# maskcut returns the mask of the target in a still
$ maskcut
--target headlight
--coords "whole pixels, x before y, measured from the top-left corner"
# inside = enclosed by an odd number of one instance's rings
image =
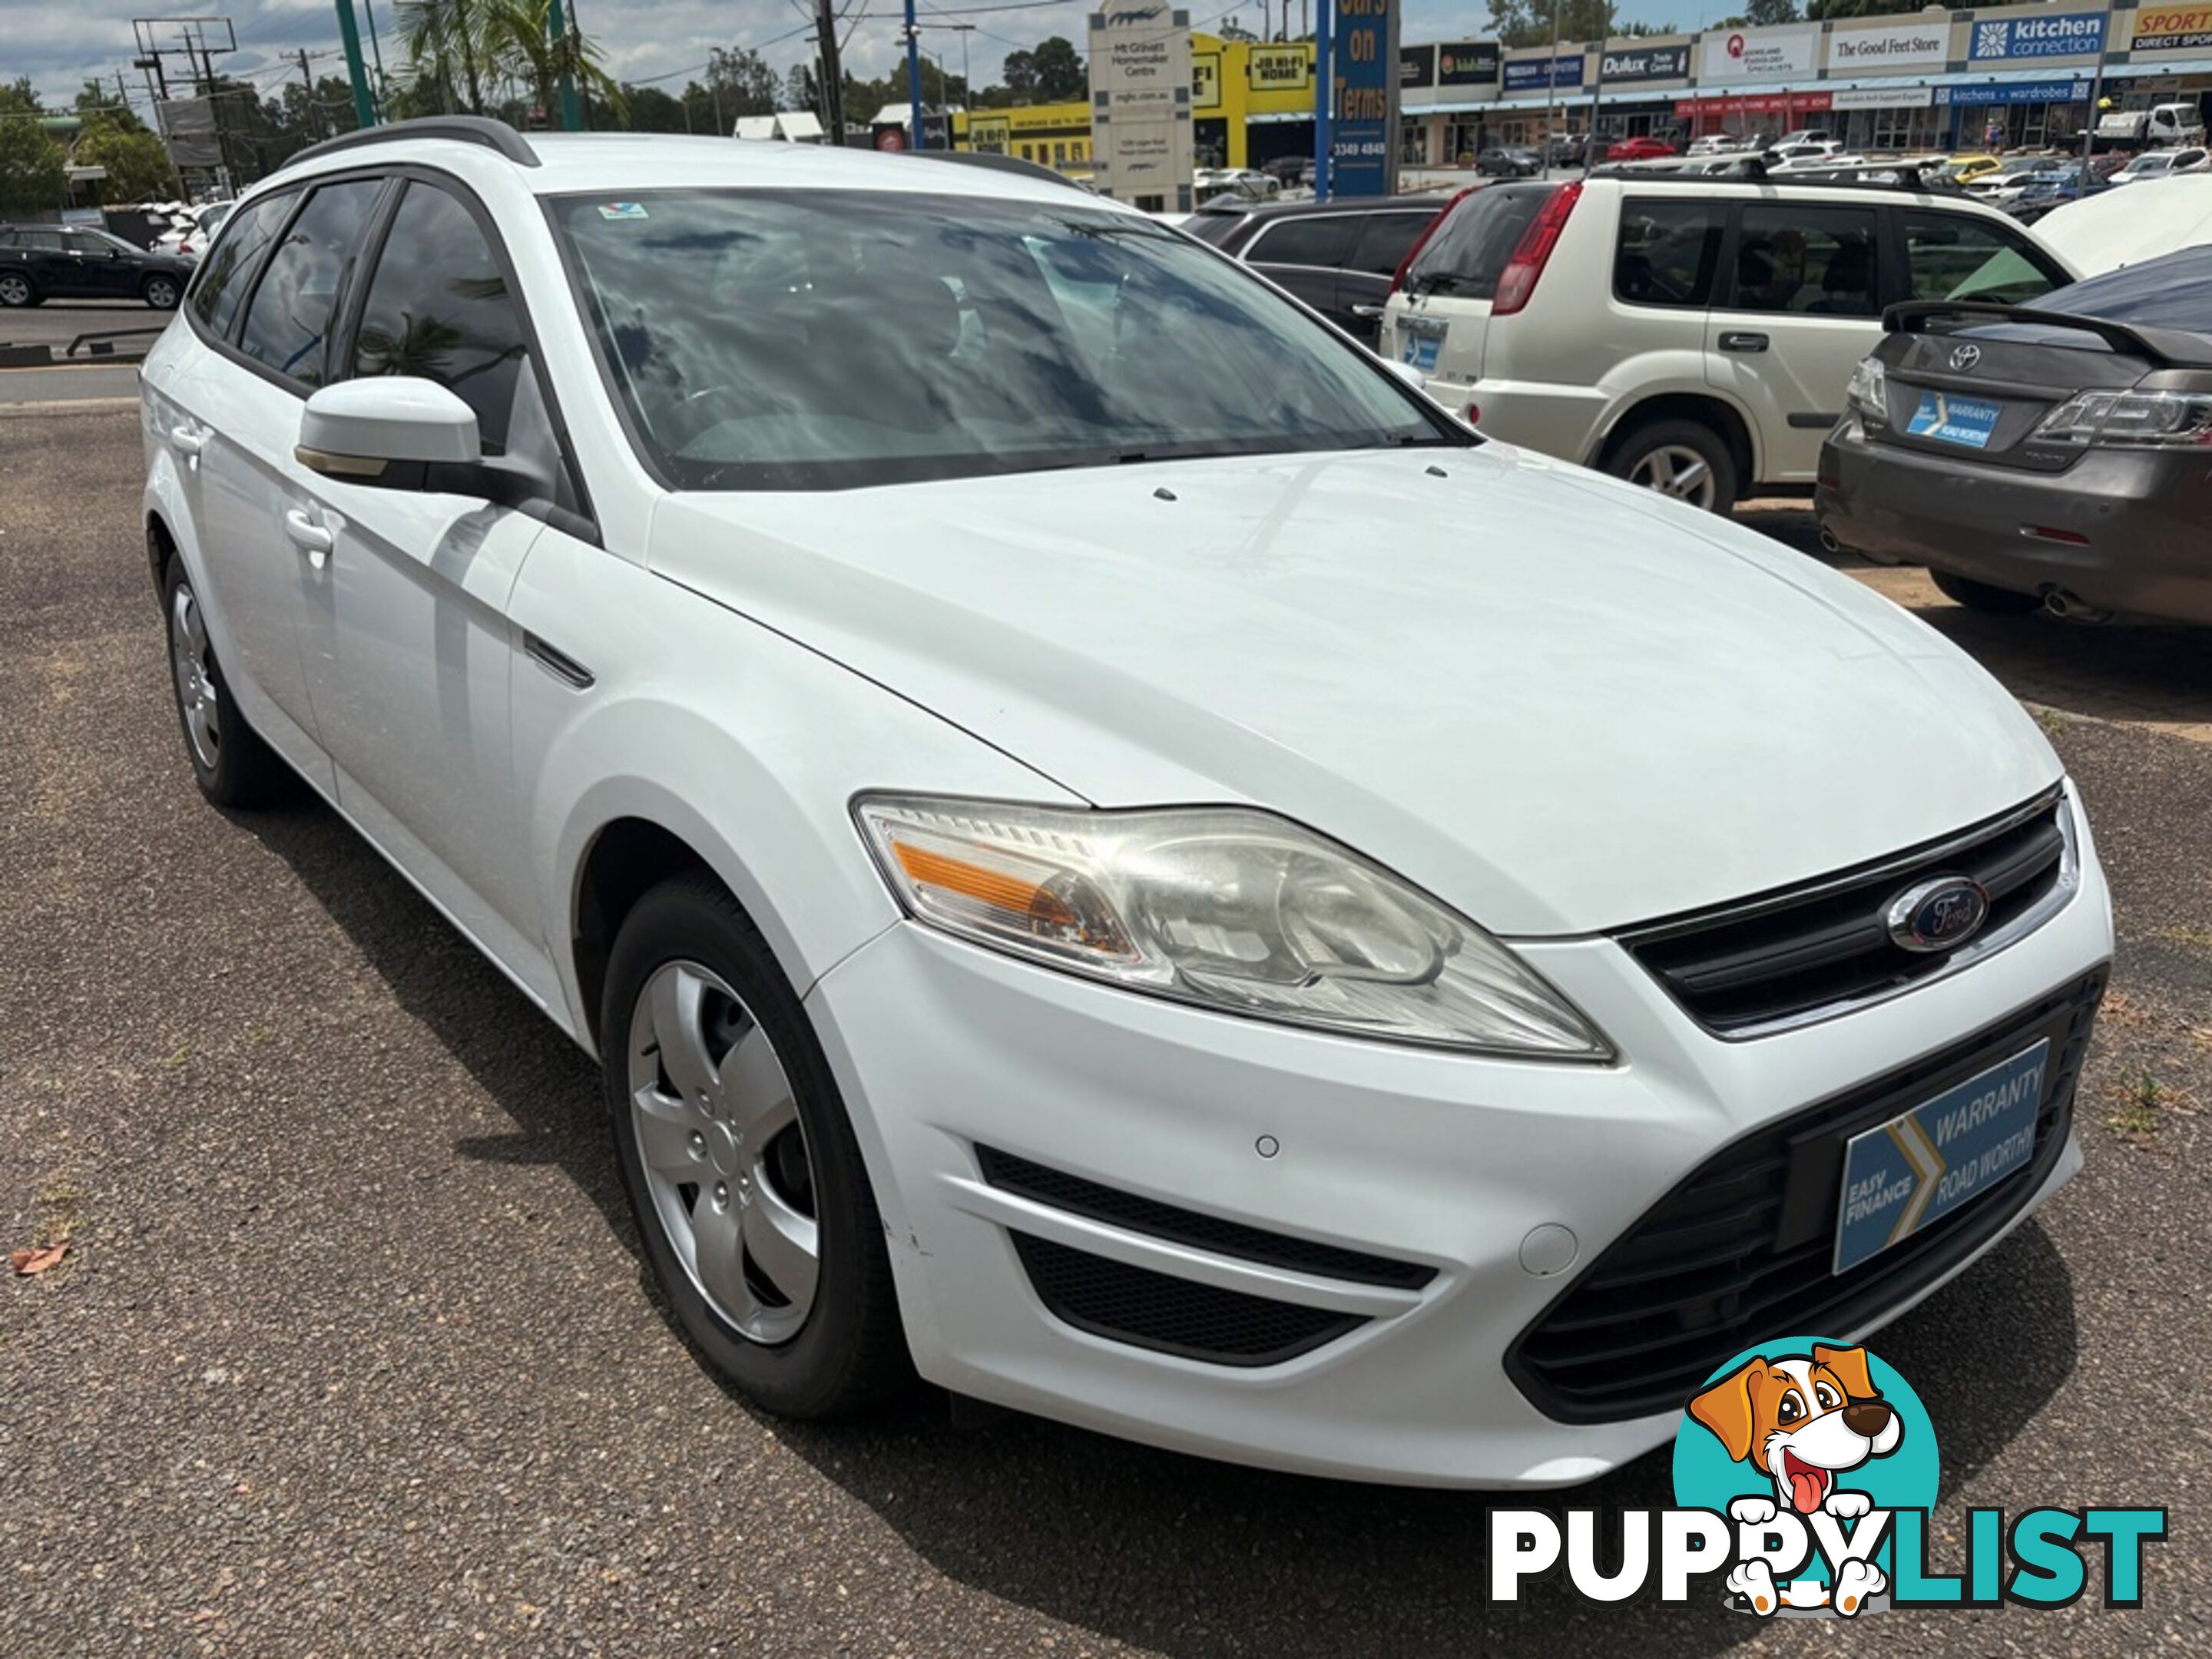
[[[1868,424],[1886,425],[1887,418],[1885,367],[1878,358],[1870,356],[1862,360],[1852,372],[1847,390],[1847,402]]]
[[[1533,1058],[1608,1060],[1611,1047],[1565,999],[1480,929],[1391,874],[1314,834],[1256,810],[1180,809],[1112,812],[905,797],[869,797],[856,803],[856,816],[891,888],[915,919],[981,945],[1101,981],[1225,1012],[1368,1037]]]

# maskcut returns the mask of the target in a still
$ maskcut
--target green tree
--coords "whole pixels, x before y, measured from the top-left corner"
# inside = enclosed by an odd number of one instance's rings
[[[485,58],[487,0],[399,0],[397,10],[399,39],[407,59],[410,90],[414,94],[412,113],[438,112],[484,112],[482,67]]]
[[[102,130],[141,134],[149,130],[112,83],[87,77],[74,101],[74,111],[84,123],[83,132],[88,136]]]
[[[685,110],[682,101],[658,86],[626,85],[622,88],[626,107],[626,127],[638,132],[680,133],[686,131]]]
[[[1555,38],[1564,45],[1619,37],[1641,37],[1679,33],[1672,23],[1642,23],[1622,21],[1611,0],[1559,0],[1555,32],[1553,7],[1546,0],[1492,0],[1492,27],[1498,37],[1509,49],[1549,46]],[[1754,3],[1767,3],[1770,0],[1754,0]]]
[[[1808,0],[1805,16],[1814,21],[1823,21],[1917,13],[1923,9],[1922,0]]]
[[[104,128],[80,139],[72,157],[77,164],[103,167],[106,176],[100,184],[99,197],[103,203],[125,204],[169,198],[177,189],[177,178],[162,141],[149,131]]]
[[[1073,45],[1064,37],[1054,36],[1042,41],[1034,48],[1009,53],[1002,64],[1002,80],[1011,104],[1054,103],[1087,99],[1089,93],[1087,69]]]
[[[0,88],[0,211],[49,210],[64,205],[68,190],[64,148],[44,131],[38,118],[46,113],[41,101],[27,76]]]
[[[574,27],[572,16],[557,40],[550,34],[554,7],[566,0],[484,0],[483,45],[485,58],[495,75],[520,86],[549,124],[557,118],[560,84],[565,78],[584,96],[608,108],[619,119],[623,92],[600,64],[601,50]]]

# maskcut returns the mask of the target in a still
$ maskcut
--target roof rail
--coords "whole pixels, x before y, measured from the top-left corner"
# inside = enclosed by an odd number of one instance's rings
[[[1083,185],[1046,166],[1016,156],[989,151],[965,151],[942,149],[919,149],[904,152],[917,158],[955,163],[1030,177],[1087,193]]]
[[[1813,168],[1768,171],[1763,165],[1716,173],[1630,172],[1619,166],[1599,166],[1590,176],[1638,185],[1697,187],[1723,185],[1753,185],[1775,189],[1800,188],[1957,195],[1970,200],[1972,197],[1946,179],[1927,177],[1927,169],[1918,164],[1872,162],[1832,169]]]
[[[365,128],[317,143],[292,155],[284,165],[359,148],[414,139],[437,139],[475,144],[494,150],[517,165],[534,167],[540,165],[538,157],[525,138],[505,121],[479,116],[448,115],[407,119]]]

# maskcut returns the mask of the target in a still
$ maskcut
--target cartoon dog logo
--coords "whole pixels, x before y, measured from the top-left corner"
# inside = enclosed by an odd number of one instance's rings
[[[1733,1462],[1745,1462],[1773,1482],[1774,1498],[1745,1497],[1730,1503],[1729,1514],[1739,1522],[1759,1525],[1787,1510],[1804,1517],[1823,1512],[1839,1520],[1855,1520],[1873,1507],[1869,1493],[1841,1488],[1838,1476],[1895,1451],[1903,1439],[1904,1421],[1873,1384],[1864,1348],[1838,1348],[1815,1342],[1808,1354],[1753,1358],[1691,1400],[1688,1413],[1719,1439]],[[1769,1616],[1786,1605],[1797,1609],[1828,1608],[1852,1616],[1888,1586],[1886,1576],[1869,1561],[1845,1562],[1833,1587],[1802,1578],[1778,1593],[1767,1562],[1755,1559],[1730,1571],[1726,1584],[1755,1613]]]

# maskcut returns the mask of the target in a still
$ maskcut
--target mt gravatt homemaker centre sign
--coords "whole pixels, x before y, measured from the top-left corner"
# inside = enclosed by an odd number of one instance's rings
[[[1193,77],[1189,14],[1158,0],[1121,0],[1089,18],[1089,58],[1093,109],[1093,167],[1099,187],[1113,198],[1152,210],[1191,210],[1194,149],[1191,101]]]

